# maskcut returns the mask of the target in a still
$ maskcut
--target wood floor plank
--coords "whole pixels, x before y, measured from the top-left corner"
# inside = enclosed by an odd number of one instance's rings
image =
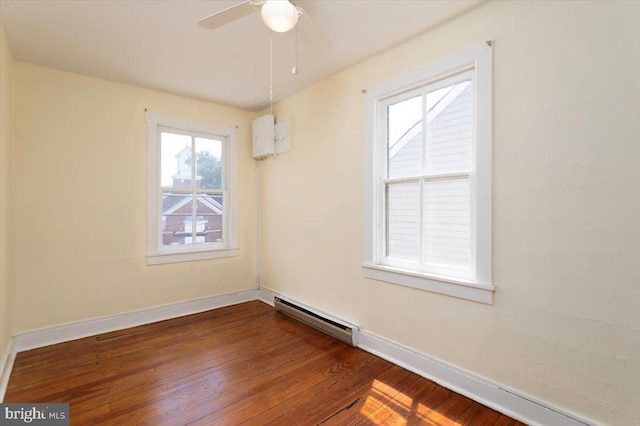
[[[280,342],[270,341],[270,348],[263,351],[253,351],[243,347],[238,347],[241,356],[236,356],[232,359],[221,358],[213,356],[193,358],[187,363],[175,361],[161,366],[150,371],[145,370],[113,380],[110,384],[113,393],[118,396],[113,398],[113,412],[109,415],[114,416],[119,411],[132,411],[136,409],[144,409],[144,405],[135,405],[137,398],[131,398],[140,393],[152,394],[152,400],[177,399],[182,393],[187,398],[193,399],[194,395],[191,390],[196,384],[200,387],[207,387],[214,382],[218,388],[223,389],[238,377],[255,377],[270,371],[269,366],[258,368],[260,361],[267,357],[275,363],[273,368],[277,368],[289,362],[295,362],[288,355],[293,349],[304,355],[308,355],[335,343],[329,338],[324,338],[318,341],[327,344],[320,347],[309,345],[305,347],[287,342]],[[150,402],[149,397],[144,403]]]
[[[417,404],[417,401],[421,400],[438,388],[435,383],[424,379],[416,375],[411,375],[417,379],[406,386],[398,387],[395,393],[389,391],[380,385],[374,386],[372,396],[367,399],[366,403],[358,414],[350,420],[349,424],[363,425],[368,424],[395,424],[408,422],[414,414],[414,408]],[[443,392],[442,400],[449,394]],[[382,398],[388,394],[389,398]]]
[[[272,387],[272,382],[278,382],[283,387],[292,384],[282,380],[287,374],[297,374],[298,364],[304,361],[315,362],[330,355],[337,355],[340,351],[336,341],[329,346],[314,353],[310,353],[304,358],[297,358],[292,362],[288,362],[274,371],[267,371],[266,374],[247,375],[243,378],[241,374],[231,371],[228,382],[209,382],[207,378],[198,383],[189,383],[174,392],[164,395],[159,400],[166,402],[161,411],[157,410],[155,416],[149,416],[143,405],[135,412],[125,411],[122,418],[126,419],[134,415],[139,415],[147,419],[141,421],[140,424],[154,423],[173,424],[179,422],[185,424],[210,416],[217,416],[240,409],[254,400],[257,395],[262,395]],[[114,407],[114,413],[123,411],[121,407]],[[118,424],[119,417],[114,417],[114,424]],[[98,420],[108,421],[106,416]]]
[[[4,402],[70,402],[72,425],[262,425],[342,425],[425,424],[443,426],[449,424],[487,425],[522,425],[516,421],[368,353],[351,347],[277,312],[268,305],[255,301],[174,319],[90,337],[17,354]]]
[[[299,359],[305,359],[319,353],[323,354],[337,344],[336,340],[318,333],[314,338],[307,341],[293,341],[283,348],[276,345],[268,345],[273,349],[282,353],[273,354],[266,348],[251,352],[250,356],[238,356],[232,361],[214,368],[203,370],[174,382],[167,382],[165,386],[155,388],[153,394],[143,401],[126,395],[113,401],[111,414],[95,419],[105,423],[112,421],[115,425],[122,419],[149,417],[149,421],[155,423],[181,415],[183,420],[190,416],[201,417],[245,397],[244,392],[249,394],[259,381],[273,380],[275,370],[281,371],[289,366],[295,366]],[[162,404],[162,408],[155,410],[155,416],[149,416],[147,408],[148,404]],[[200,412],[202,405],[206,405],[204,411]],[[296,322],[290,321],[296,326]],[[147,422],[143,418],[142,423]]]
[[[394,374],[405,375],[405,371],[398,371],[399,367],[394,366],[380,359],[372,359],[370,356],[371,362],[363,368],[352,366],[349,372],[341,372],[314,386],[308,387],[304,390],[296,393],[286,400],[257,415],[244,424],[257,426],[266,424],[279,425],[286,424],[317,425],[327,418],[326,410],[338,412],[346,405],[350,404],[358,396],[371,387],[371,377],[387,376]],[[322,400],[322,404],[317,403]]]
[[[430,411],[426,416],[425,422],[432,423],[442,426],[448,426],[456,424],[457,420],[462,414],[471,404],[472,400],[452,392],[448,398],[439,405]]]
[[[397,395],[402,389],[406,389],[408,385],[415,385],[417,382],[422,383],[423,381],[420,377],[398,366],[394,366],[383,374],[370,381],[366,387],[359,392],[354,394],[346,395],[345,402],[350,401],[341,407],[329,417],[324,419],[320,424],[327,425],[354,425],[367,418],[369,414],[373,412]],[[357,399],[353,399],[356,395]]]
[[[379,360],[354,351],[344,350],[349,348],[342,342],[330,356],[321,353],[316,359],[302,360],[296,368],[279,377],[274,381],[265,382],[263,386],[252,389],[252,393],[236,403],[201,419],[191,424],[195,425],[228,424],[239,424],[255,417],[256,413],[261,413],[277,405],[282,401],[286,401],[309,388],[325,383],[331,376],[336,375],[340,377],[345,377],[347,373],[359,372],[367,369],[371,364],[375,364],[379,367],[383,365]]]
[[[501,414],[486,407],[474,401],[467,409],[457,420],[457,424],[462,425],[467,425],[471,426],[478,425],[494,425]]]
[[[500,415],[494,424],[494,426],[509,426],[520,425],[522,424],[504,415]]]
[[[133,328],[129,340],[119,339],[117,342],[111,339],[100,339],[120,332],[110,333],[92,338],[82,339],[88,348],[77,354],[72,345],[65,352],[75,353],[73,357],[48,357],[42,362],[36,361],[39,352],[49,353],[51,347],[25,352],[25,356],[16,360],[16,381],[20,381],[22,371],[30,372],[29,365],[39,366],[31,375],[30,386],[21,386],[22,392],[30,392],[32,388],[46,389],[49,393],[46,397],[50,400],[59,400],[67,395],[57,395],[60,390],[68,390],[73,383],[91,384],[94,380],[102,380],[119,374],[130,373],[131,369],[143,362],[146,368],[150,367],[150,359],[161,365],[167,358],[181,359],[184,353],[193,354],[198,347],[202,351],[208,351],[217,344],[228,348],[231,339],[239,333],[233,329],[225,329],[218,325],[219,321],[214,321],[218,326],[208,330],[203,327],[198,330],[177,330],[175,326],[159,330],[157,324],[151,324],[151,330],[158,329],[154,334],[142,333],[143,327]],[[86,358],[87,351],[93,351],[94,358],[92,362],[79,365],[77,361],[78,357]],[[206,320],[205,316],[198,314],[189,319],[193,322],[200,322]],[[254,333],[259,334],[262,329],[256,329]],[[175,351],[174,347],[180,347],[182,351]],[[184,319],[179,317],[179,323],[184,323]],[[12,391],[10,382],[8,392]],[[244,321],[240,320],[238,324],[242,325]],[[258,317],[254,314],[253,322]],[[241,339],[245,336],[240,336],[236,339]]]

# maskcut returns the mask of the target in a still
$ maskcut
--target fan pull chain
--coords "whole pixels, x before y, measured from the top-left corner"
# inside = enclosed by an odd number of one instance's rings
[[[270,112],[272,116],[273,114],[273,31],[269,29],[269,33],[270,67]]]
[[[292,75],[297,75],[299,71],[298,72],[297,63],[297,49],[298,51],[297,42],[298,38],[297,31],[297,24],[294,28],[294,65],[292,71],[291,70]]]

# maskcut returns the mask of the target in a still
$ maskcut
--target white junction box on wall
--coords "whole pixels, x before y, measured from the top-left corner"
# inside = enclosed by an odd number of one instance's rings
[[[259,159],[266,157],[266,156],[275,154],[275,116],[268,114],[253,120],[252,126],[252,135],[253,157]]]
[[[259,159],[263,159],[268,156],[282,153],[290,151],[291,143],[291,125],[290,121],[285,121],[281,123],[275,124],[275,116],[268,114],[254,120],[252,124],[252,132],[253,158]]]
[[[275,150],[276,154],[279,154],[290,151],[291,143],[291,122],[287,120],[287,121],[282,122],[275,125]]]

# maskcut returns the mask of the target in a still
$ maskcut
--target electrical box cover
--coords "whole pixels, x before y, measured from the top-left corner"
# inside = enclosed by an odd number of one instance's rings
[[[252,124],[252,135],[253,157],[256,158],[262,158],[266,156],[275,154],[275,116],[268,114],[254,120]]]
[[[291,148],[291,121],[285,121],[275,125],[275,148],[276,154],[280,154],[285,152],[289,152]]]

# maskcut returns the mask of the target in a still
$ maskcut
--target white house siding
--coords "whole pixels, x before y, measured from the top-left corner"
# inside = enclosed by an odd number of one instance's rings
[[[471,152],[472,146],[471,142],[472,132],[472,87],[469,83],[467,88],[458,96],[436,117],[427,124],[426,135],[426,168],[429,173],[435,173],[468,170],[471,165]]]
[[[418,178],[413,182],[389,185],[387,191],[388,202],[387,217],[387,254],[391,257],[420,261],[442,266],[464,269],[470,265],[470,206],[469,199],[470,189],[468,177],[453,179],[425,180],[423,188],[423,211],[421,219],[419,204],[419,190]],[[426,152],[425,169],[427,174],[469,171],[471,166],[473,113],[472,106],[472,84],[464,83],[468,86],[435,117],[430,117],[426,127],[426,139],[424,145]],[[422,175],[420,170],[415,171],[416,158],[421,159],[423,150],[422,123],[418,123],[405,135],[406,141],[401,140],[396,143],[401,145],[389,159],[389,176]],[[423,238],[421,250],[420,233],[422,219]],[[421,260],[421,252],[426,257]],[[407,173],[408,167],[413,173]]]

